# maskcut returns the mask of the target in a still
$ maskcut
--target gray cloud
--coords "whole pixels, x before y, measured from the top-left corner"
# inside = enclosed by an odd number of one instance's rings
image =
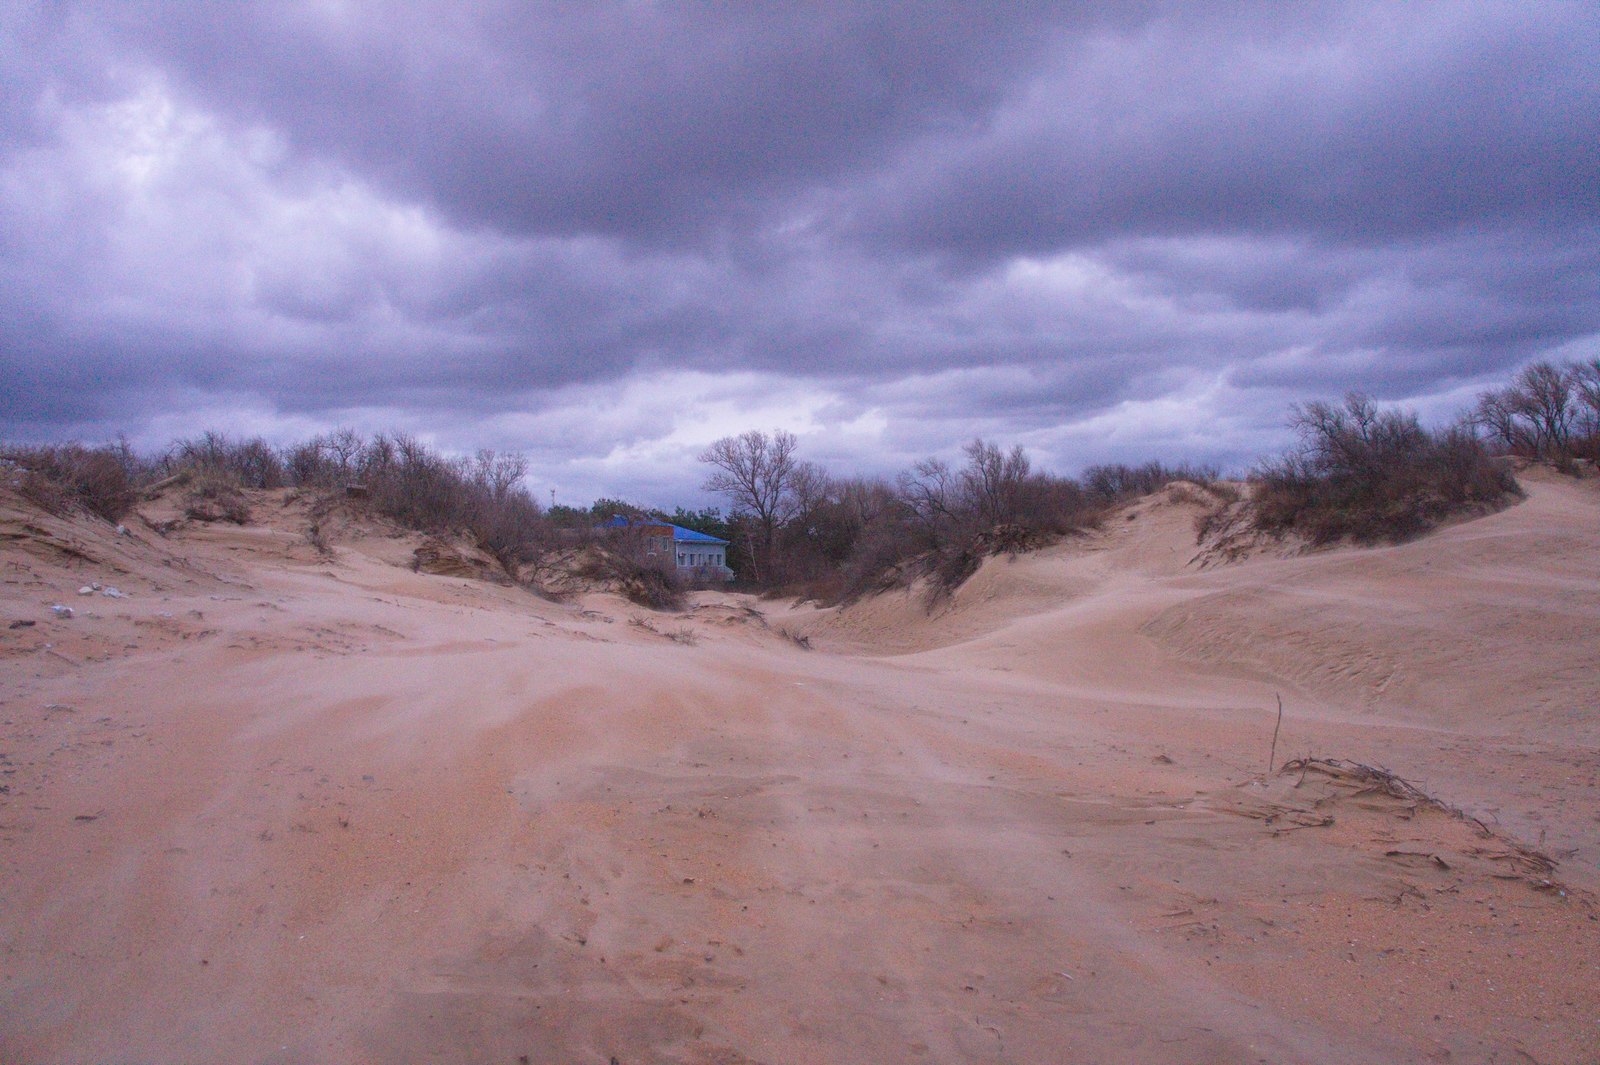
[[[284,439],[338,423],[409,428],[450,447],[507,446],[531,452],[540,477],[575,493],[632,488],[691,498],[696,450],[718,433],[780,422],[799,430],[810,453],[844,465],[883,469],[979,433],[1020,441],[1060,468],[1148,449],[1237,464],[1281,441],[1289,401],[1356,388],[1430,408],[1531,358],[1600,348],[1600,18],[1590,5],[1454,3],[1009,5],[802,5],[777,11],[640,4],[203,5],[153,2],[8,5],[0,21],[0,433],[29,440],[128,433],[145,442],[202,417]]]
[[[327,8],[263,6],[225,12],[182,2],[138,10],[118,20],[117,39],[170,71],[205,104],[282,129],[307,155],[338,160],[465,223],[547,234],[605,233],[633,239],[669,239],[717,221],[739,226],[765,197],[790,195],[881,155],[910,134],[977,123],[1004,94],[1014,71],[1027,62],[1057,5],[1018,5],[1003,15],[961,4],[815,4],[766,9],[638,4],[526,5],[506,2],[463,6],[396,4],[356,23]]]
[[[1419,4],[1346,7],[1338,23],[1276,25],[1255,32],[1237,21],[1165,19],[1131,36],[1073,38],[1045,74],[1007,100],[984,135],[943,143],[928,166],[890,168],[864,195],[860,228],[869,236],[941,253],[986,256],[1039,252],[1118,236],[1236,233],[1303,235],[1336,242],[1407,239],[1464,228],[1594,224],[1594,190],[1600,182],[1600,82],[1593,77],[1600,22],[1592,10],[1575,4],[1540,6]]]

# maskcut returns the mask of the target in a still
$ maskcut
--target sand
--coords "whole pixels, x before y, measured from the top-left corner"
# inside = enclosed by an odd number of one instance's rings
[[[1140,1062],[1596,1062],[1600,1052],[1600,490],[1534,470],[1520,505],[1400,547],[1257,558],[1200,569],[1192,503],[1172,492],[1139,502],[1091,536],[985,567],[936,609],[902,592],[834,611],[701,592],[686,615],[658,615],[603,594],[555,604],[513,587],[409,571],[412,538],[350,521],[326,557],[305,541],[303,501],[262,495],[251,527],[128,521],[129,532],[44,517],[6,496],[0,517],[0,1062]],[[1387,767],[1437,802],[1384,789],[1316,758]],[[1285,709],[1274,770],[1267,767],[1280,695]]]

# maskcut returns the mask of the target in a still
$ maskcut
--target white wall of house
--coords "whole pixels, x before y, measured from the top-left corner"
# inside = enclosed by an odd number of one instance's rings
[[[684,568],[696,569],[704,566],[717,567],[725,566],[725,545],[694,543],[685,543],[677,545],[677,566]]]

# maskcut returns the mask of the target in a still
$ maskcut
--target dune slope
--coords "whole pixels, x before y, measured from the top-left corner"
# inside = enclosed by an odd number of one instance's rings
[[[352,528],[328,558],[308,547],[292,504],[261,500],[257,526],[104,529],[0,506],[4,584],[0,635],[0,1060],[37,1061],[1200,1062],[1593,1061],[1600,1053],[1600,850],[1594,630],[1600,615],[1600,505],[1592,485],[1543,479],[1520,506],[1406,546],[1192,569],[1194,508],[1170,497],[1146,499],[1091,538],[986,567],[933,617],[913,600],[887,596],[843,611],[790,610],[709,593],[685,616],[652,615],[606,595],[554,605],[512,587],[410,572],[394,536]],[[1287,707],[1275,761],[1312,756],[1286,773],[1267,770],[1278,694]],[[1366,775],[1345,763],[1380,764],[1423,787],[1426,796]],[[812,635],[807,652],[779,630]]]

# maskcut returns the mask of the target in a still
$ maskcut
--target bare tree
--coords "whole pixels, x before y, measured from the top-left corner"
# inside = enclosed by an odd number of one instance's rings
[[[1470,420],[1485,433],[1493,446],[1513,454],[1532,454],[1535,450],[1533,435],[1522,423],[1522,406],[1514,389],[1505,388],[1481,393]]]
[[[341,475],[346,474],[354,467],[365,447],[364,441],[353,428],[344,427],[313,439],[312,443],[336,465]]]
[[[1574,385],[1581,400],[1594,416],[1600,417],[1600,357],[1577,363],[1571,369]]]
[[[962,473],[962,479],[969,505],[973,507],[981,521],[991,526],[1015,520],[1019,507],[1022,489],[1031,471],[1031,464],[1020,445],[1014,446],[1010,452],[1003,452],[998,445],[978,438],[966,445],[964,449],[969,461]]]
[[[754,560],[757,581],[761,579],[770,561],[777,528],[792,504],[796,477],[801,465],[795,458],[797,439],[792,433],[777,429],[771,434],[754,430],[717,440],[700,455],[699,460],[715,468],[704,483],[704,488],[726,496],[735,508],[747,511],[754,517],[760,550]]]
[[[1514,454],[1565,462],[1576,455],[1592,453],[1600,458],[1600,360],[1591,360],[1560,367],[1545,361],[1526,366],[1507,387],[1481,394],[1471,420],[1497,446]]]
[[[486,489],[492,499],[498,501],[505,499],[525,476],[528,468],[528,460],[520,453],[497,453],[490,449],[479,449],[470,465],[470,478],[476,484]]]
[[[901,473],[897,483],[901,499],[916,521],[937,542],[942,531],[956,522],[961,506],[958,483],[955,475],[947,463],[937,458],[929,458],[919,462],[909,471]]]
[[[1536,448],[1540,454],[1559,456],[1568,453],[1570,439],[1571,403],[1574,380],[1568,373],[1548,362],[1539,362],[1526,367],[1515,379],[1513,386],[1521,401],[1521,413],[1534,427]]]
[[[1590,459],[1600,463],[1600,357],[1575,363],[1569,370],[1577,403],[1575,415],[1575,432],[1585,439]]]
[[[785,520],[802,525],[810,520],[812,515],[829,501],[832,490],[832,481],[824,470],[815,462],[803,461],[796,464],[790,479],[788,494],[790,503],[786,508]]]
[[[831,481],[832,494],[857,527],[864,528],[899,509],[900,503],[893,486],[884,480],[858,477]]]

